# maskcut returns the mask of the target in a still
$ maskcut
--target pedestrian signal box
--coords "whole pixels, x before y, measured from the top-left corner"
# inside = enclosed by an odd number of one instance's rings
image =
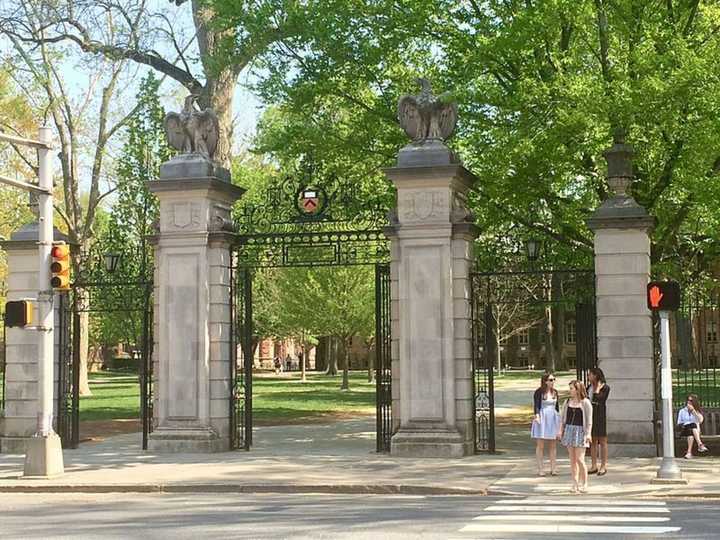
[[[647,304],[649,309],[653,311],[675,311],[679,309],[681,300],[679,283],[672,281],[657,281],[655,282],[650,282],[647,287]]]
[[[7,301],[5,308],[5,325],[8,327],[23,327],[31,325],[33,321],[33,305],[31,301],[25,300],[20,300],[18,301]]]
[[[51,250],[51,288],[59,290],[70,290],[70,250],[68,245],[64,243],[54,244]]]

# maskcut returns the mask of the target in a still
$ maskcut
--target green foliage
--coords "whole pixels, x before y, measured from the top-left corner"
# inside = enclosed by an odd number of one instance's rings
[[[142,82],[138,95],[139,108],[129,123],[121,156],[116,170],[117,178],[116,197],[109,215],[100,224],[101,231],[94,245],[92,259],[96,264],[90,275],[92,281],[122,283],[127,285],[98,288],[91,301],[97,310],[110,309],[115,311],[105,313],[101,311],[93,327],[93,338],[96,343],[105,344],[123,342],[132,345],[137,344],[142,331],[143,310],[146,302],[147,289],[139,283],[152,279],[152,251],[146,240],[147,235],[152,234],[153,224],[158,218],[158,203],[148,190],[147,182],[158,177],[160,164],[168,159],[171,155],[163,134],[163,119],[165,114],[159,100],[158,89],[160,82],[151,74]],[[111,252],[121,254],[119,268],[112,274],[107,273],[102,262],[105,253]]]
[[[257,92],[272,106],[260,123],[255,149],[284,164],[311,152],[348,178],[363,181],[371,178],[391,194],[379,168],[392,165],[394,156],[404,141],[395,119],[395,105],[400,94],[416,89],[411,79],[422,74],[434,81],[437,91],[451,90],[460,103],[460,125],[452,145],[478,179],[470,201],[482,233],[476,247],[481,266],[492,268],[516,265],[523,240],[538,235],[545,242],[547,266],[589,266],[593,239],[584,221],[607,195],[603,151],[610,146],[613,128],[623,127],[636,152],[637,177],[631,192],[659,221],[653,236],[653,261],[659,270],[676,273],[682,269],[707,270],[720,251],[719,216],[714,207],[720,191],[720,39],[720,5],[716,3],[579,0],[456,2],[448,0],[261,1],[254,10],[245,3],[215,0],[219,24],[242,29],[235,47],[241,52],[250,34],[280,27],[284,35],[259,59]]]
[[[279,328],[283,330],[282,335],[332,335],[345,339],[355,336],[370,337],[374,332],[374,277],[370,266],[353,266],[351,267],[289,268],[277,272],[274,284],[279,311]]]

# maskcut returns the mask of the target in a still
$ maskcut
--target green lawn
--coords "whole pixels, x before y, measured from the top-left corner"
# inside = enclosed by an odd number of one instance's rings
[[[327,417],[347,415],[374,414],[375,408],[375,383],[368,383],[366,372],[355,372],[350,374],[350,391],[340,391],[341,376],[332,377],[316,373],[307,374],[307,382],[301,382],[298,375],[293,374],[293,379],[282,377],[255,377],[253,381],[253,406],[254,420],[257,425],[302,422]]]
[[[104,372],[90,374],[90,386],[93,396],[81,397],[80,402],[80,421],[126,419],[135,419],[140,417],[140,389],[138,376],[122,372],[102,371]]]
[[[253,400],[254,420],[257,425],[269,424],[296,423],[346,415],[373,414],[375,409],[375,383],[367,383],[366,372],[351,373],[350,391],[340,391],[341,376],[331,377],[321,374],[308,373],[306,382],[300,382],[299,374],[293,373],[292,378],[268,376],[255,376],[253,382]],[[102,372],[90,374],[90,384],[93,395],[80,400],[80,421],[126,419],[140,418],[139,385],[137,376],[118,372]]]

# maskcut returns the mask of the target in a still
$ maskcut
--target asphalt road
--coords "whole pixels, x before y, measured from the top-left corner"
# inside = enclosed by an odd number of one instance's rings
[[[615,498],[542,498],[380,496],[376,495],[234,494],[0,494],[0,538],[17,539],[95,538],[114,539],[168,539],[176,540],[210,538],[285,539],[401,539],[546,538],[550,539],[581,538],[713,539],[719,537],[720,500],[661,501]]]

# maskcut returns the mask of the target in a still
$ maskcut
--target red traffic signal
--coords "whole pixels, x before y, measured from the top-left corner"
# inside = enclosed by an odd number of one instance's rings
[[[648,309],[655,311],[677,311],[680,307],[681,300],[679,283],[672,281],[657,281],[648,283],[647,290],[647,301]]]
[[[51,287],[60,290],[70,290],[70,250],[68,245],[63,243],[54,245],[51,250],[51,264],[50,268],[51,274]]]

